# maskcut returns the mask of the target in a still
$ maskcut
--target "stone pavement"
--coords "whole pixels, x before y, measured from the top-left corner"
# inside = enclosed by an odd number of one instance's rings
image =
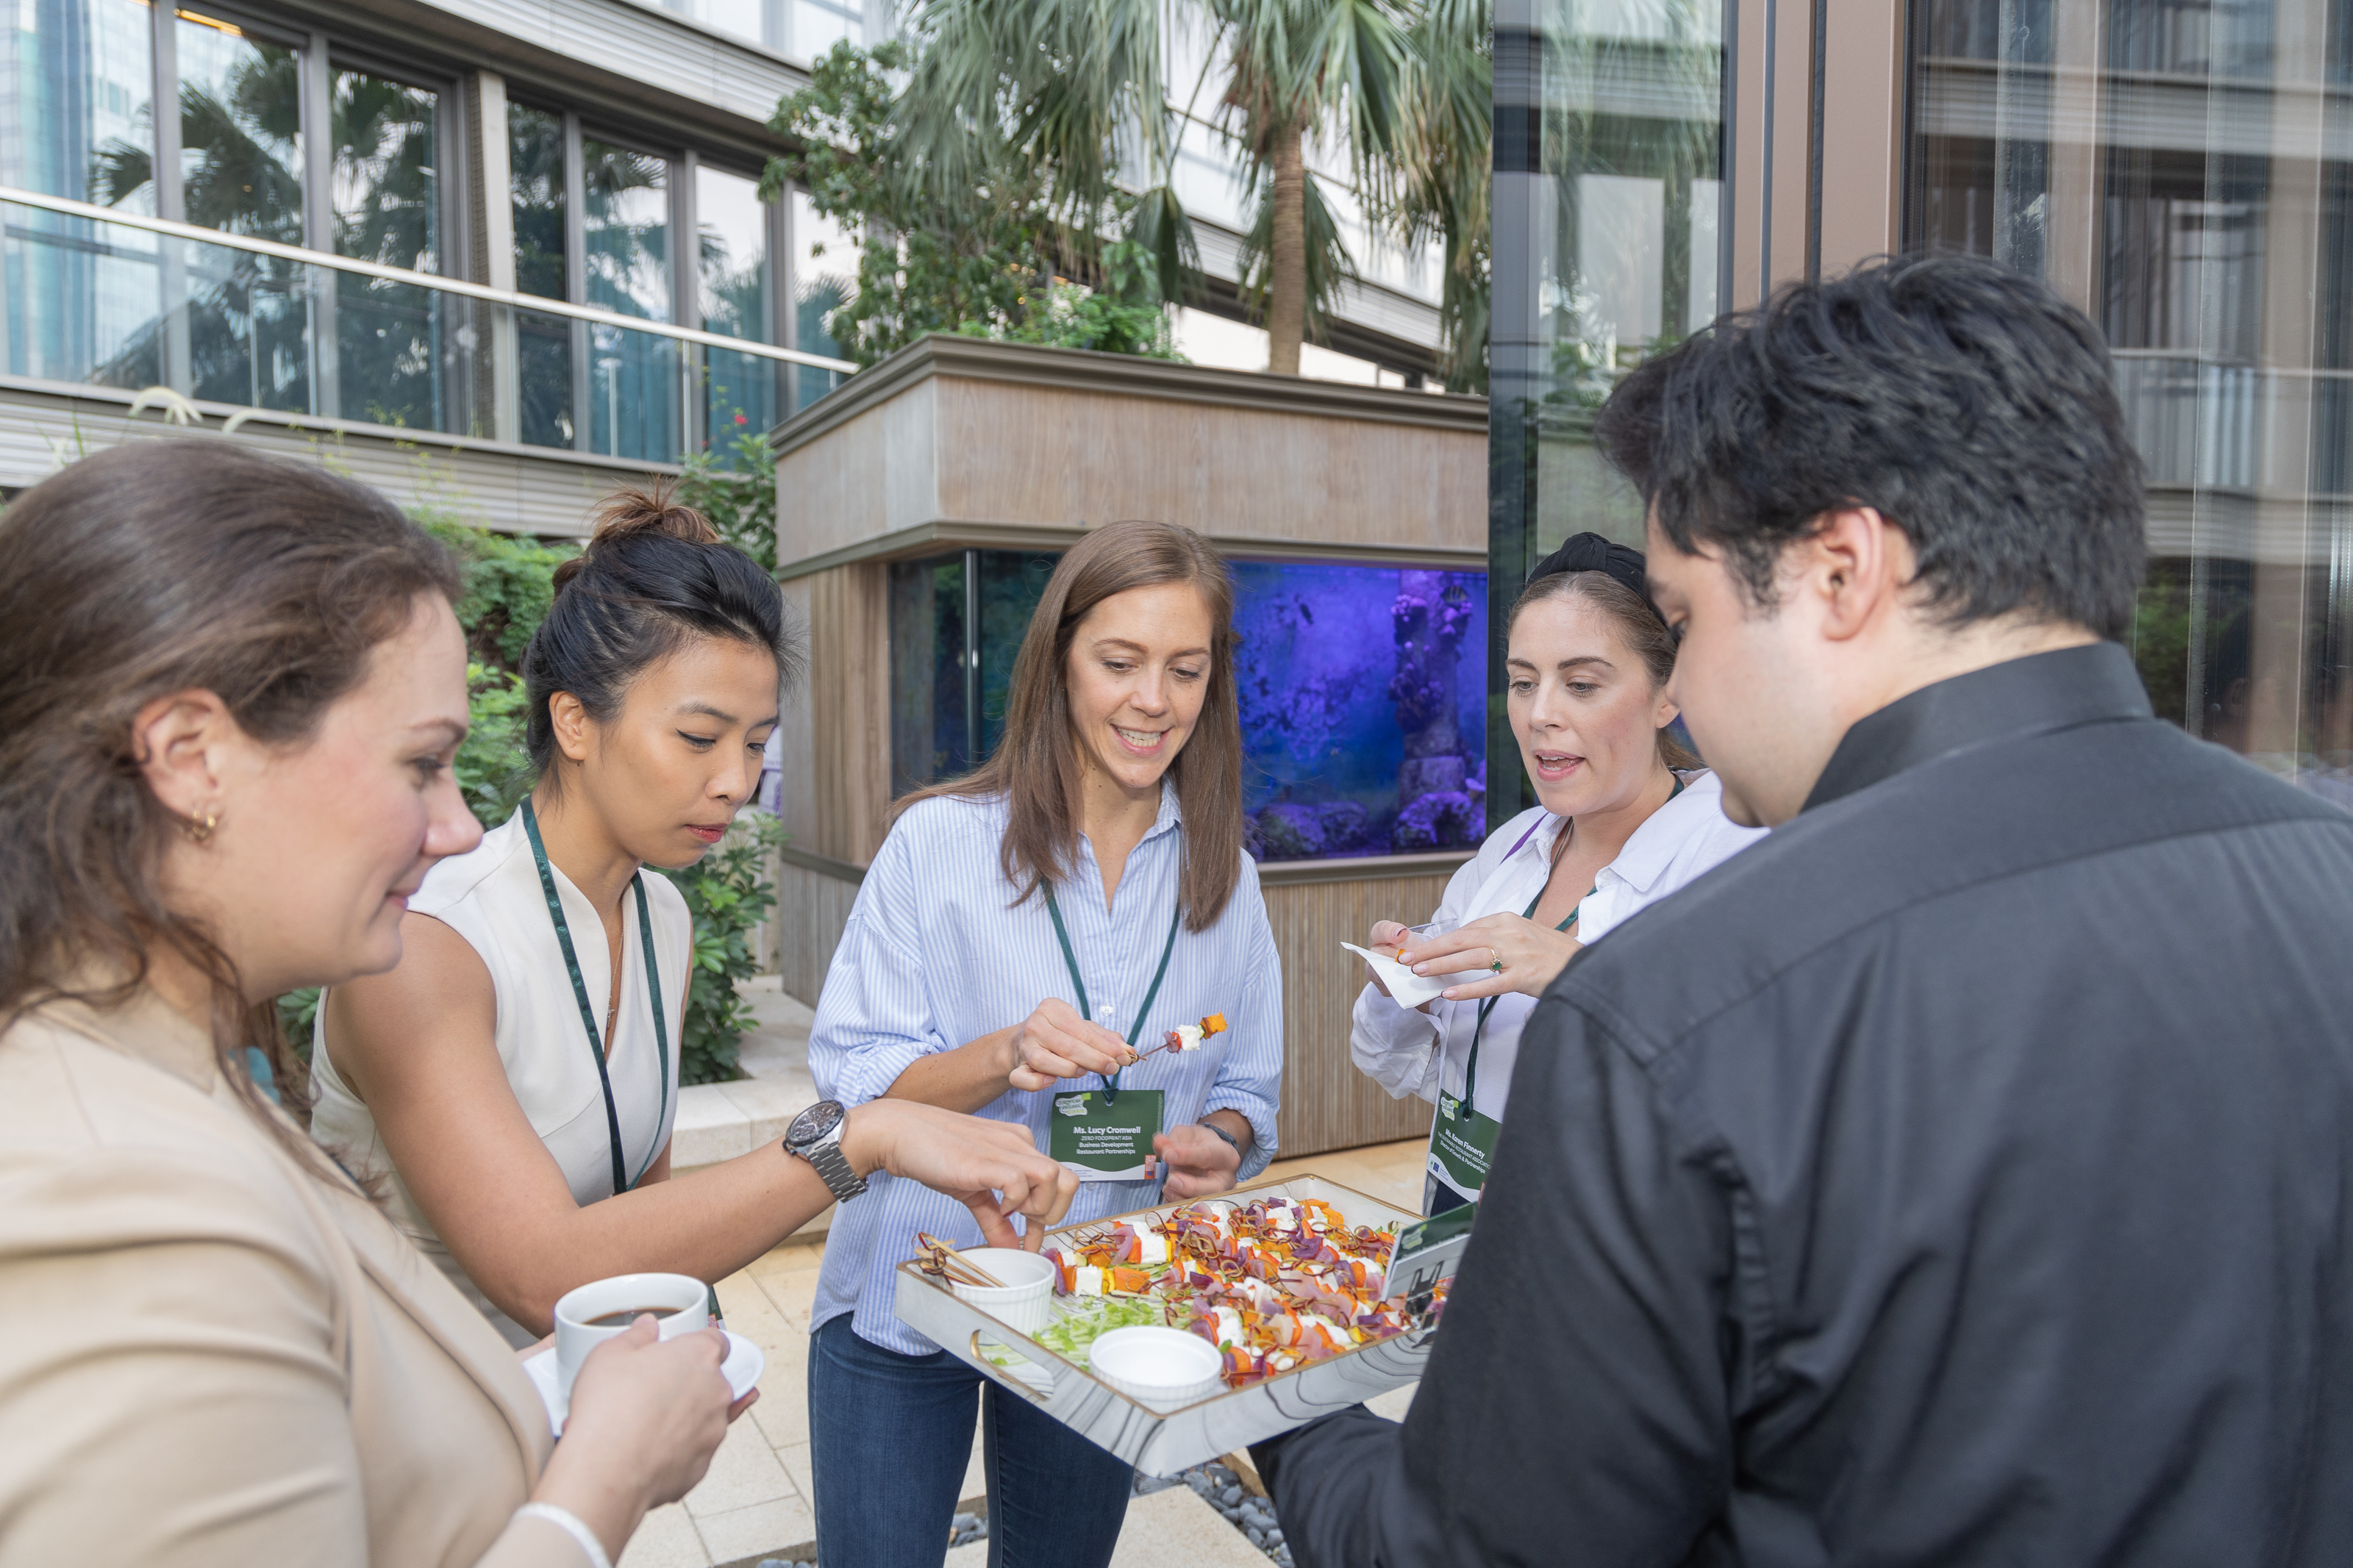
[[[728,1327],[759,1343],[767,1358],[760,1401],[731,1428],[704,1479],[685,1500],[648,1516],[617,1568],[704,1568],[789,1552],[814,1541],[806,1392],[807,1335],[823,1243],[820,1237],[794,1237],[717,1287]],[[1113,1568],[1161,1568],[1161,1564],[1263,1568],[1268,1559],[1189,1489],[1180,1487],[1137,1499],[1132,1505]],[[1307,1170],[1409,1208],[1419,1208],[1424,1142],[1419,1141],[1314,1156],[1271,1168],[1277,1175]],[[974,1500],[983,1495],[976,1438],[960,1497]],[[986,1563],[985,1541],[950,1555],[954,1568]],[[1399,1418],[1411,1390],[1399,1390],[1377,1404]]]

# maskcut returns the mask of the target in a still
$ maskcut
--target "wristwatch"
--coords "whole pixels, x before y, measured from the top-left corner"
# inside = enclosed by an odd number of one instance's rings
[[[839,1136],[846,1119],[846,1109],[839,1100],[826,1100],[812,1105],[797,1115],[788,1127],[782,1142],[786,1154],[807,1160],[819,1174],[836,1200],[845,1202],[868,1191],[868,1182],[854,1170],[839,1147]]]
[[[1223,1140],[1233,1148],[1239,1158],[1243,1152],[1240,1144],[1235,1135],[1221,1126],[1205,1120],[1196,1124]]]

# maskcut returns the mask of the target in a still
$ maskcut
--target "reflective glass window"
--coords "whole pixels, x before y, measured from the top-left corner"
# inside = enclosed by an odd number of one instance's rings
[[[581,139],[586,303],[628,316],[664,322],[671,321],[669,166],[667,160],[592,137]],[[588,420],[593,450],[617,456],[675,462],[683,447],[679,426],[679,353],[675,339],[594,324],[589,329]]]
[[[1915,32],[1909,246],[1986,254],[2041,276],[2097,321],[2108,338],[2126,415],[2147,464],[2150,571],[2136,615],[2132,648],[2158,714],[2340,803],[2353,805],[2353,31],[2334,0],[1926,0]]]
[[[794,248],[790,280],[797,321],[797,346],[804,352],[828,357],[846,357],[835,331],[834,313],[856,297],[859,258],[856,243],[837,223],[818,214],[805,191],[795,189],[790,197],[789,229]],[[822,396],[842,379],[839,373],[804,366],[796,370],[794,407],[804,406]]]
[[[11,7],[0,41],[0,184],[148,216],[154,215],[152,12],[137,0],[47,0]],[[159,381],[160,277],[158,240],[144,233],[13,205],[5,209],[6,371],[20,375],[140,387]]]
[[[301,120],[301,50],[248,35],[236,25],[182,10],[175,21],[181,132],[181,201],[186,222],[292,246],[305,243]],[[311,357],[312,268],[300,263],[223,247],[190,247],[185,278],[190,391],[198,399],[299,412],[315,412]]]
[[[338,69],[332,73],[332,217],[336,253],[396,268],[429,272],[438,270],[442,248],[438,93],[362,70]],[[442,357],[443,317],[450,298],[422,287],[338,273],[336,306],[339,386],[343,417],[427,429],[448,429]]]
[[[973,768],[975,750],[965,721],[965,552],[890,564],[890,594],[892,795],[895,797],[921,785],[961,775]]]
[[[511,208],[515,247],[515,278],[517,291],[550,299],[567,300],[565,137],[561,115],[510,102],[507,116]],[[572,447],[575,439],[573,373],[575,323],[563,317],[518,310],[515,321],[520,439],[530,445]]]
[[[189,223],[291,245],[303,244],[303,161],[301,111],[301,50],[248,36],[237,26],[183,11],[178,14],[175,42],[179,67],[183,209]]]
[[[783,46],[786,51],[797,58],[814,62],[840,43],[862,44],[864,37],[864,6],[856,0],[788,0],[789,37]]]
[[[671,0],[673,8],[719,30],[769,47],[780,47],[783,0]]]
[[[1498,824],[1533,802],[1503,707],[1504,606],[1532,565],[1572,533],[1588,530],[1639,546],[1644,528],[1637,499],[1600,458],[1590,439],[1592,416],[1620,380],[1648,356],[1711,321],[1721,309],[1724,176],[1722,150],[1724,6],[1719,0],[1535,0],[1529,27],[1496,31],[1495,250],[1490,385],[1493,433],[1491,540],[1495,600],[1485,621],[1489,754],[1508,759],[1485,799],[1489,821]]]
[[[759,199],[756,180],[706,164],[695,170],[699,324],[707,331],[769,344],[776,342],[769,236],[770,208]],[[732,462],[738,458],[733,446],[742,435],[763,435],[777,419],[778,362],[719,348],[703,350],[707,446]]]

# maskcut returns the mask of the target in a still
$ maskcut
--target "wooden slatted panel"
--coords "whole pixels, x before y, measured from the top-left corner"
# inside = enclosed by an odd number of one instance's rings
[[[779,937],[779,973],[783,991],[813,1007],[818,1004],[824,977],[845,928],[859,888],[856,884],[786,862],[780,868],[776,921]]]
[[[1391,918],[1412,924],[1427,919],[1442,898],[1448,877],[1440,874],[1374,879],[1271,885],[1263,889],[1269,918],[1283,966],[1286,1050],[1279,1136],[1283,1158],[1427,1135],[1433,1108],[1417,1097],[1397,1101],[1354,1066],[1348,1049],[1351,1012],[1364,981],[1364,964],[1338,945],[1345,941],[1362,943],[1374,921]]]
[[[808,581],[810,745],[813,762],[811,833],[801,847],[856,865],[868,864],[881,844],[890,802],[890,663],[887,565],[863,562],[815,574]]]

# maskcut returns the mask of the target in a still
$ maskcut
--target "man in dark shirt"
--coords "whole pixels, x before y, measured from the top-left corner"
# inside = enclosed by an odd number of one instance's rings
[[[1777,831],[1575,960],[1530,1020],[1477,1229],[1411,1414],[1402,1427],[1355,1410],[1258,1450],[1302,1568],[1420,1563],[2353,1565],[2353,818],[2155,719],[2119,636],[2143,565],[2139,476],[2096,333],[2038,284],[1977,261],[1895,262],[1795,292],[1635,372],[1602,416],[1599,439],[1648,500],[1653,596],[1683,639],[1673,693],[1735,815]]]

